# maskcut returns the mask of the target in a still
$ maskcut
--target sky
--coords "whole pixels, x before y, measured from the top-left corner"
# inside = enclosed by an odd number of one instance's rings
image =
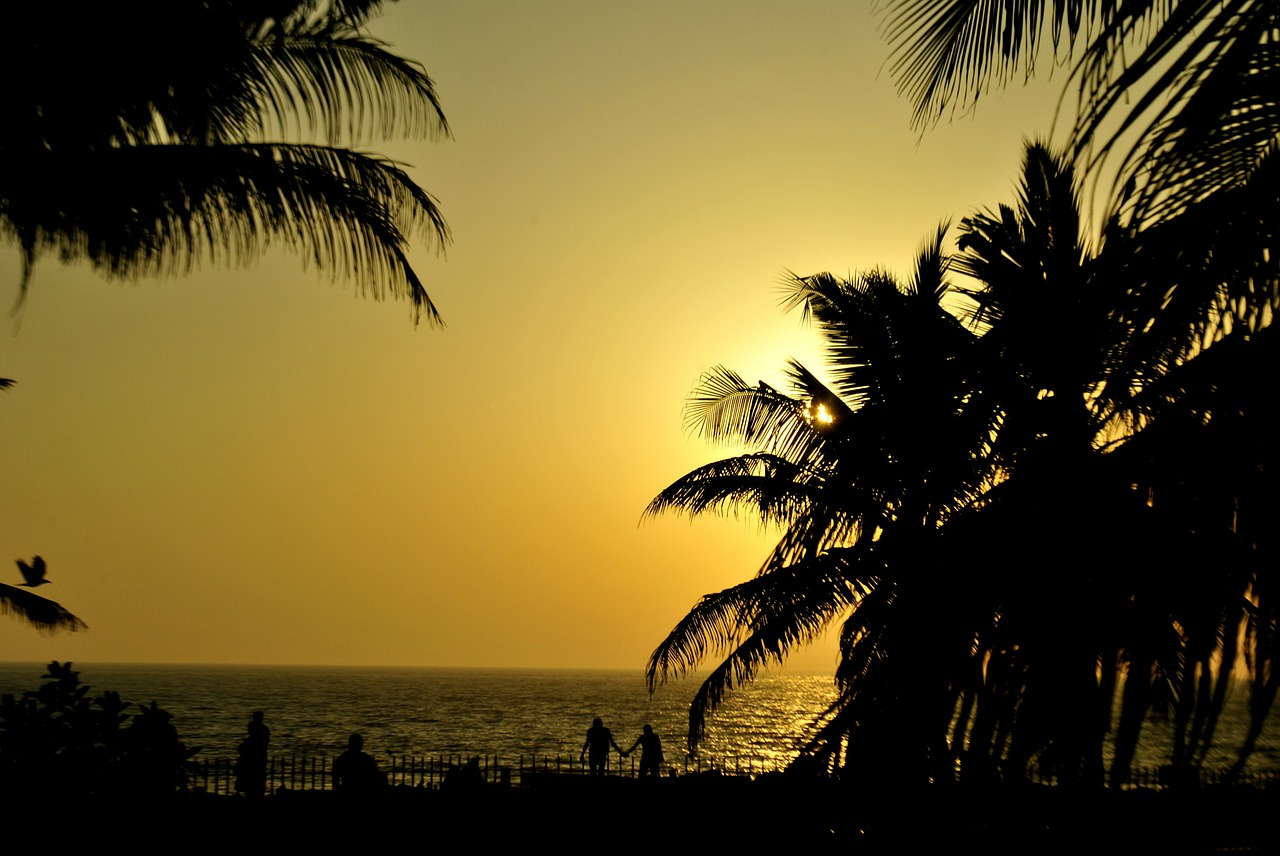
[[[455,239],[443,255],[423,245],[410,256],[447,326],[413,326],[409,304],[369,300],[282,253],[245,268],[120,283],[50,257],[38,263],[28,298],[15,313],[21,260],[13,245],[0,246],[0,375],[19,382],[0,399],[0,582],[21,582],[13,559],[44,555],[52,584],[38,590],[84,619],[88,631],[48,636],[0,615],[0,660],[27,661],[618,668],[643,670],[649,653],[700,596],[748,579],[764,559],[772,537],[749,519],[641,519],[648,501],[683,473],[736,450],[711,447],[683,429],[682,404],[700,375],[717,364],[780,386],[786,357],[821,369],[818,339],[777,305],[785,272],[848,274],[878,266],[907,276],[916,247],[941,223],[1012,200],[1024,138],[1051,133],[1060,83],[1048,80],[984,96],[976,113],[918,133],[907,100],[896,95],[870,2],[416,0],[389,6],[369,29],[400,55],[420,61],[435,82],[454,136],[442,142],[391,140],[371,148],[407,164],[414,179],[437,198]],[[837,658],[829,639],[793,655],[789,669],[831,672]]]

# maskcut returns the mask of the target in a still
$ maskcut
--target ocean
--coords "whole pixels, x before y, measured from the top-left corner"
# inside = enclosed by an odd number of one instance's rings
[[[270,730],[273,755],[334,756],[344,751],[349,733],[361,732],[367,751],[376,756],[496,756],[511,763],[523,756],[577,758],[593,718],[601,717],[623,749],[629,748],[647,723],[660,735],[669,763],[684,758],[688,705],[698,686],[693,680],[664,685],[650,698],[642,672],[626,670],[541,670],[263,666],[74,664],[92,695],[111,689],[136,706],[155,702],[171,713],[180,738],[207,758],[234,757],[253,710],[262,710]],[[713,723],[699,753],[702,759],[767,769],[783,766],[796,755],[807,724],[828,705],[833,693],[831,676],[767,674],[736,695]],[[45,670],[44,664],[0,663],[0,694],[36,689]]]
[[[154,701],[171,713],[180,738],[206,759],[233,758],[253,710],[262,710],[271,732],[271,753],[278,756],[335,756],[344,750],[349,733],[362,732],[366,750],[377,757],[409,755],[431,757],[495,756],[508,764],[523,758],[577,758],[592,718],[601,717],[623,749],[629,748],[647,723],[661,736],[668,765],[680,766],[684,760],[688,704],[699,685],[694,679],[665,684],[651,697],[639,670],[541,670],[261,666],[76,664],[82,682],[91,687],[91,695],[112,689],[137,707]],[[830,675],[766,674],[734,693],[714,717],[693,764],[759,769],[778,769],[795,757],[812,720],[826,708],[835,693]],[[1205,767],[1229,767],[1247,724],[1242,692],[1236,692],[1220,722],[1217,745]],[[1155,718],[1147,725],[1135,766],[1154,768],[1166,762],[1169,726]],[[46,664],[0,663],[0,694],[37,689]],[[1280,742],[1273,716],[1248,766],[1255,771],[1280,771]]]

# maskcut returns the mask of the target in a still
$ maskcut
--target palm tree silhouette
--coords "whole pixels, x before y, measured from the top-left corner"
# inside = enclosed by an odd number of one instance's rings
[[[1177,725],[1173,762],[1190,769],[1208,749],[1242,631],[1253,666],[1255,729],[1274,698],[1270,552],[1274,539],[1265,523],[1276,495],[1266,431],[1275,430],[1273,395],[1244,381],[1246,367],[1275,364],[1270,319],[1278,290],[1258,287],[1250,299],[1233,299],[1216,266],[1214,232],[1171,217],[1145,231],[1110,227],[1097,249],[1084,242],[1075,172],[1065,160],[1036,144],[1028,146],[1018,203],[961,222],[958,257],[943,256],[941,231],[921,254],[915,277],[903,286],[878,271],[843,282],[827,275],[792,279],[789,303],[812,315],[827,345],[831,386],[792,363],[793,395],[746,383],[725,369],[708,375],[689,403],[688,418],[708,438],[761,449],[696,470],[659,494],[647,513],[753,510],[784,533],[755,579],[702,599],[650,657],[650,686],[685,672],[710,653],[725,657],[703,684],[691,707],[691,743],[727,690],[841,619],[837,702],[821,719],[808,751],[827,763],[883,780],[1025,777],[1034,766],[1067,782],[1099,781],[1117,694],[1112,781],[1124,781],[1149,710],[1171,708]],[[1176,252],[1182,258],[1159,306],[1150,299]],[[1250,220],[1250,187],[1230,194],[1240,222]],[[1231,448],[1220,467],[1211,462],[1224,444]]]
[[[903,597],[903,570],[932,548],[933,536],[954,510],[967,504],[995,474],[982,453],[994,428],[982,403],[984,384],[968,374],[977,365],[963,356],[975,347],[976,337],[942,306],[949,293],[940,229],[918,254],[915,277],[903,285],[879,270],[844,281],[826,274],[788,279],[786,305],[803,310],[823,335],[833,367],[830,387],[794,360],[787,367],[794,391],[790,396],[763,384],[752,386],[724,368],[707,373],[685,411],[689,422],[711,441],[740,443],[760,450],[705,466],[674,483],[655,498],[645,513],[755,510],[763,523],[781,525],[784,534],[754,579],[701,600],[653,653],[649,666],[650,685],[684,673],[709,653],[726,655],[704,682],[691,707],[689,742],[694,745],[725,691],[819,634],[846,612],[841,685],[864,687],[883,680],[885,669],[907,668],[912,638],[895,634]],[[882,707],[894,706],[884,692],[871,694]]]
[[[212,2],[175,1],[160,11],[144,3],[64,5],[22,2],[10,10],[12,41],[0,58],[0,76],[23,84],[6,89],[0,141],[0,229],[22,249],[24,294],[39,256],[88,262],[106,275],[125,277],[182,272],[204,263],[245,265],[270,247],[282,247],[336,277],[353,277],[363,295],[408,299],[416,319],[437,325],[440,317],[406,256],[413,238],[444,245],[449,231],[434,201],[399,165],[358,148],[372,139],[394,135],[437,136],[449,133],[431,81],[418,65],[396,56],[362,30],[363,23],[383,4],[377,0],[219,0]]]

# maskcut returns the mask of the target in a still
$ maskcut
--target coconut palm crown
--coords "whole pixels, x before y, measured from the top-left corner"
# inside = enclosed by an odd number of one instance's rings
[[[696,469],[657,495],[647,514],[751,511],[783,533],[754,579],[702,598],[655,650],[648,665],[651,687],[717,656],[690,709],[690,741],[694,745],[726,692],[831,627],[839,626],[838,700],[818,721],[806,754],[845,774],[904,781],[1025,778],[1034,768],[1067,782],[1100,782],[1109,749],[1111,781],[1125,781],[1148,713],[1170,711],[1176,726],[1171,762],[1189,770],[1208,752],[1237,653],[1245,656],[1254,680],[1254,723],[1259,728],[1273,697],[1275,538],[1267,523],[1277,496],[1268,432],[1279,428],[1270,392],[1242,379],[1275,363],[1276,272],[1268,257],[1218,258],[1223,233],[1197,217],[1170,217],[1145,230],[1110,227],[1097,247],[1085,241],[1075,172],[1066,160],[1035,143],[1028,147],[1016,205],[974,214],[960,223],[957,256],[944,254],[942,230],[925,246],[907,283],[875,270],[844,281],[826,274],[788,279],[787,303],[813,320],[827,347],[827,384],[793,361],[789,394],[718,368],[707,375],[687,404],[690,423],[712,441],[744,445],[749,452]],[[1277,203],[1276,184],[1268,182],[1223,193],[1221,230],[1265,218]]]
[[[132,1],[106,4],[19,3],[9,11],[11,40],[0,59],[0,73],[11,82],[2,96],[5,122],[0,128],[0,229],[22,250],[24,293],[38,257],[87,262],[111,277],[134,277],[187,271],[202,263],[243,266],[271,247],[282,247],[337,278],[351,277],[364,295],[407,299],[416,319],[438,324],[440,318],[407,256],[412,239],[443,245],[449,233],[434,200],[397,164],[359,148],[377,137],[446,135],[448,131],[432,82],[418,65],[397,56],[361,28],[383,3],[372,0],[178,0],[160,5]]]

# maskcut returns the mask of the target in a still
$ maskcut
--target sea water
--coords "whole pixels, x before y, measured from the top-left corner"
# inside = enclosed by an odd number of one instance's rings
[[[180,738],[207,758],[233,757],[253,711],[264,710],[273,754],[308,756],[340,754],[353,731],[364,735],[366,750],[376,755],[458,756],[483,755],[514,761],[521,756],[577,758],[593,718],[601,717],[622,749],[630,748],[647,723],[661,736],[669,762],[678,763],[684,757],[689,703],[699,684],[692,680],[663,685],[651,696],[639,670],[542,670],[262,666],[73,664],[92,696],[109,689],[138,706],[155,702],[170,713]],[[835,693],[830,675],[766,675],[732,697],[714,720],[698,753],[706,759],[770,769],[780,767],[795,757],[809,722],[826,708]],[[0,693],[16,693],[38,688],[45,665],[0,663]]]
[[[647,723],[661,736],[668,765],[685,763],[689,703],[699,686],[696,678],[666,684],[651,695],[639,670],[551,670],[189,665],[75,664],[82,683],[91,686],[90,696],[112,689],[137,707],[154,701],[170,713],[181,740],[207,758],[233,758],[253,710],[264,710],[275,756],[333,756],[344,750],[349,733],[360,732],[370,753],[380,757],[405,755],[433,757],[496,756],[508,764],[522,757],[577,759],[592,718],[601,717],[622,749],[630,748]],[[830,675],[768,673],[731,694],[712,718],[693,763],[756,769],[778,769],[796,757],[812,723],[835,697]],[[1224,712],[1207,768],[1229,767],[1248,727],[1244,688],[1236,688]],[[1168,762],[1171,727],[1155,717],[1145,727],[1135,766],[1154,768]],[[20,693],[40,686],[45,664],[0,663],[0,693]],[[1259,740],[1248,769],[1264,771],[1280,770],[1280,742],[1274,716]]]

